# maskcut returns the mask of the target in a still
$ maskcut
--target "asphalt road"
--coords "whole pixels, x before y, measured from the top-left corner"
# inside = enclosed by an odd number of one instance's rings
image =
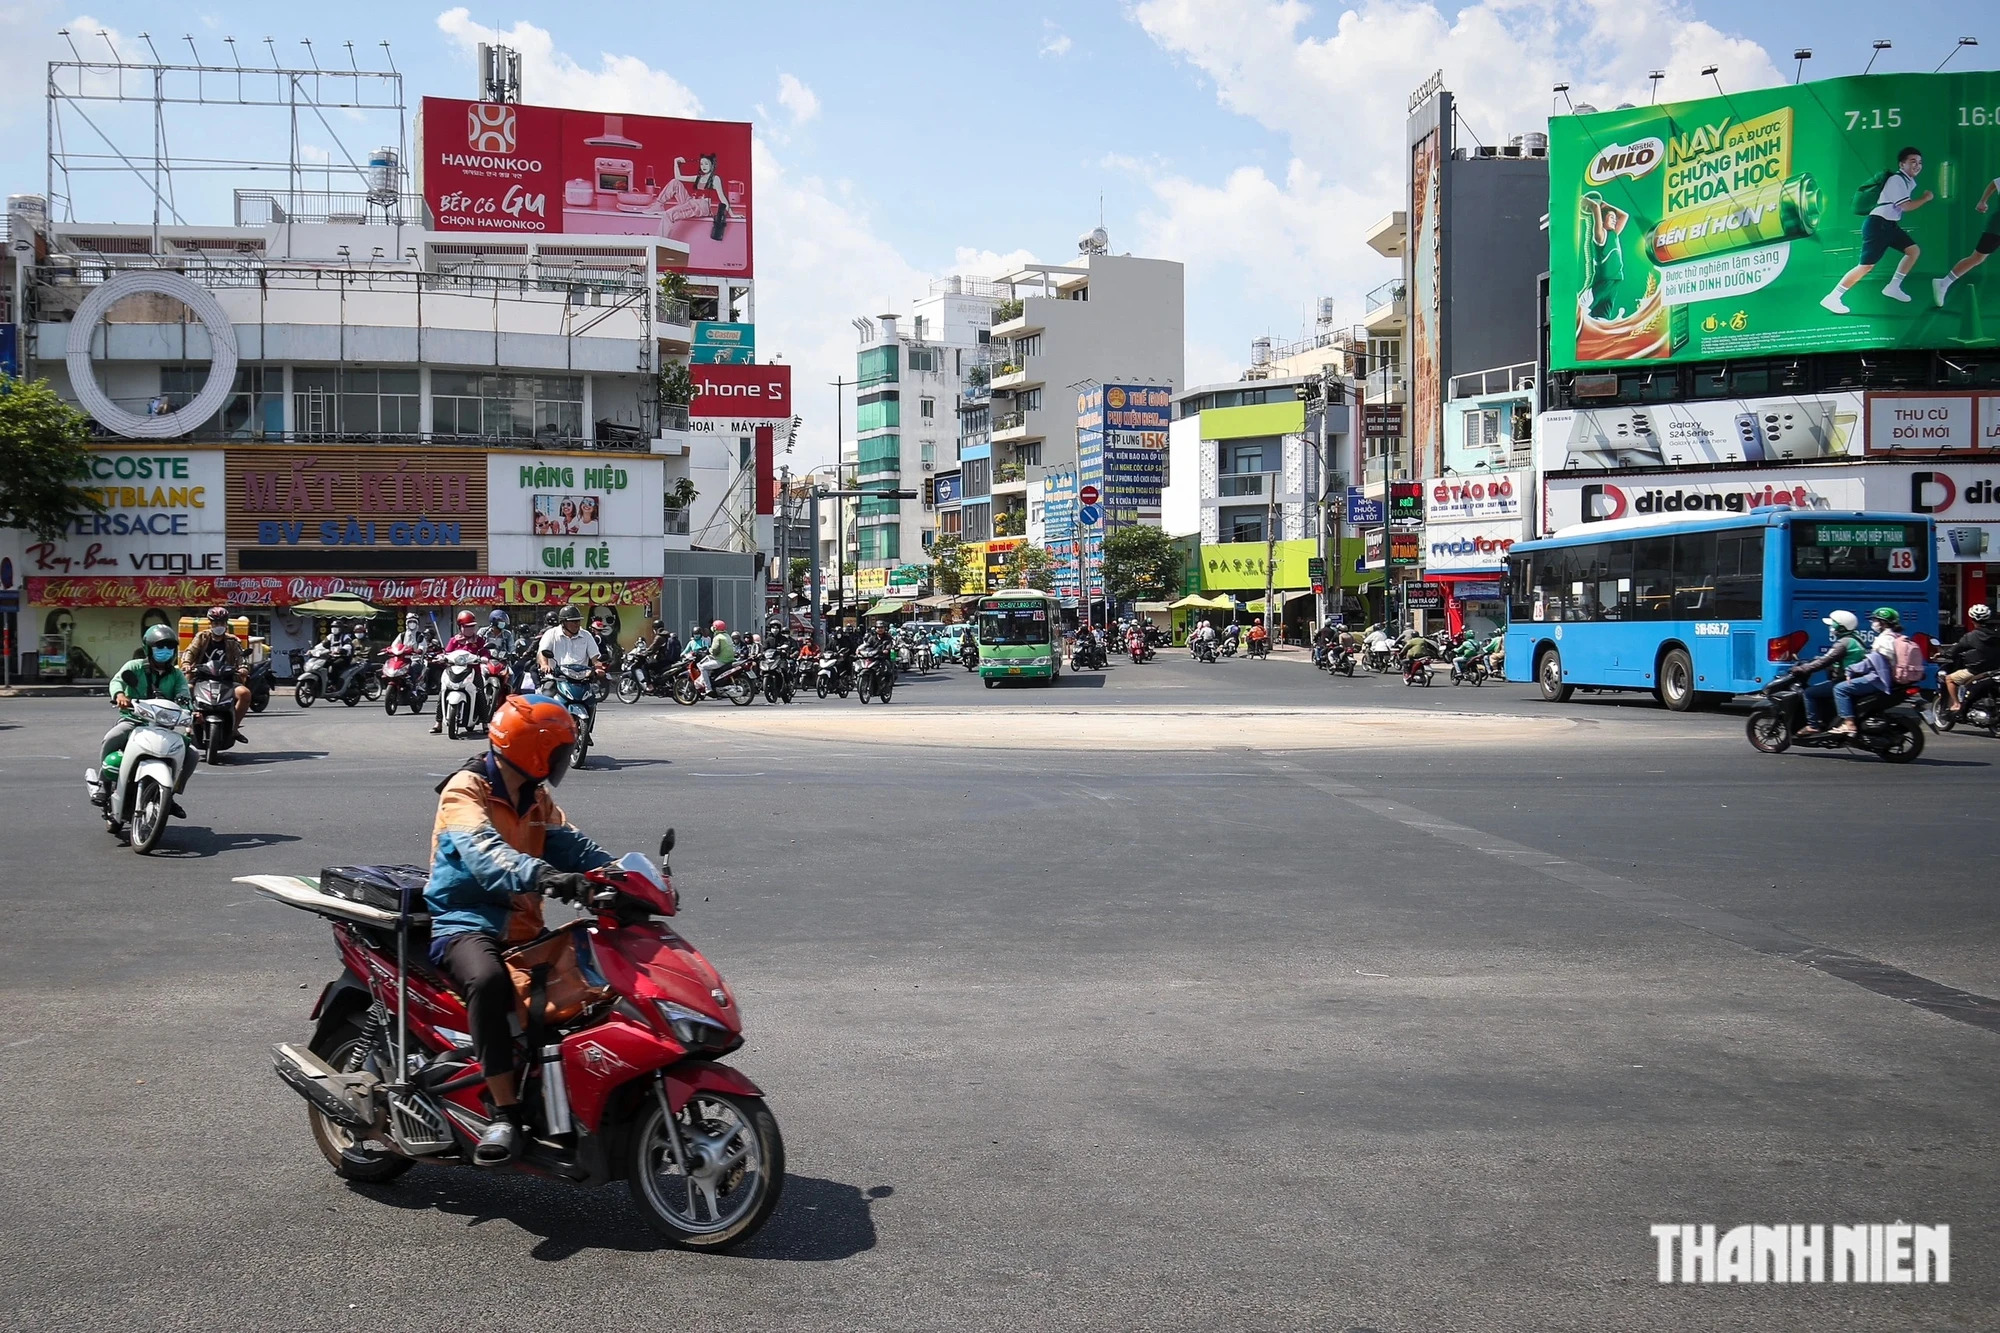
[[[1413,691],[1392,680],[1332,681],[1297,662],[1190,664],[1179,653],[1046,690],[984,690],[960,671],[909,684],[889,707],[813,699],[794,712],[841,710],[879,729],[821,741],[735,726],[728,706],[605,705],[599,758],[561,789],[569,814],[609,846],[648,848],[673,823],[683,929],[732,980],[750,1037],[736,1061],[771,1094],[793,1170],[778,1216],[740,1253],[705,1257],[659,1248],[622,1193],[423,1166],[384,1189],[343,1185],[312,1149],[302,1103],[269,1073],[268,1045],[298,1038],[333,957],[325,923],[249,894],[232,875],[423,857],[436,780],[473,749],[371,708],[273,706],[235,761],[200,773],[160,855],[141,859],[105,836],[79,781],[109,710],[92,700],[0,700],[0,1325],[10,1328],[1449,1329],[1991,1328],[2000,1302],[2000,1029],[1950,990],[2000,997],[1990,826],[2000,742],[1953,734],[1908,768],[1841,754],[1755,755],[1730,712],[1669,716],[1644,699],[1588,696],[1551,708],[1520,686]],[[1950,1286],[1659,1286],[1650,1223],[1837,1223],[1901,1221],[1952,1225]],[[1052,713],[1128,709],[1135,728],[1174,714],[1196,739],[1173,751],[1040,750],[1000,737],[974,750],[905,743],[899,709],[1018,715],[1024,739]],[[1244,744],[1241,717],[1321,708],[1463,712],[1477,744],[1320,750]],[[1554,715],[1576,724],[1506,738],[1505,727]]]

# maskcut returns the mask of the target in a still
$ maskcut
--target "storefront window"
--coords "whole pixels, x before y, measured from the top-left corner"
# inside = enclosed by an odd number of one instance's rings
[[[545,440],[578,439],[583,433],[582,378],[577,376],[517,376],[438,371],[432,373],[433,435],[442,436]]]
[[[419,374],[413,370],[298,370],[293,373],[294,429],[302,439],[396,435],[416,436],[419,432]]]
[[[283,435],[282,369],[277,367],[243,366],[237,370],[232,394],[221,410],[193,433],[196,439],[275,439]],[[210,374],[206,367],[161,367],[161,392],[170,410],[180,410],[199,396]]]

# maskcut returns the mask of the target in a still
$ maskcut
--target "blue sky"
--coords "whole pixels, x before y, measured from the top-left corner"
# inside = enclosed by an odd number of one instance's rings
[[[1396,203],[1404,94],[1440,65],[1475,131],[1485,139],[1539,127],[1557,78],[1603,105],[1646,98],[1646,72],[1666,68],[1665,96],[1707,90],[1700,66],[1716,62],[1726,88],[1790,79],[1794,45],[1815,48],[1808,77],[1859,72],[1876,37],[1895,41],[1877,70],[1931,69],[1963,34],[1985,44],[1956,60],[1986,68],[2000,61],[2000,5],[1783,0],[1757,5],[1657,0],[1512,0],[1312,6],[1275,0],[1149,0],[1036,7],[904,3],[531,6],[353,3],[315,8],[199,2],[164,19],[159,5],[0,0],[0,190],[43,188],[42,62],[67,50],[53,34],[66,25],[87,51],[102,52],[101,28],[134,55],[146,30],[164,55],[185,56],[185,33],[211,61],[225,58],[224,34],[255,56],[269,34],[283,57],[304,63],[307,37],[322,62],[344,61],[350,39],[366,64],[387,37],[411,97],[471,92],[471,43],[502,32],[526,52],[529,101],[756,121],[760,348],[797,364],[808,457],[831,452],[831,392],[818,385],[852,368],[852,316],[905,307],[933,275],[989,272],[1013,257],[1065,260],[1102,209],[1115,249],[1179,259],[1188,265],[1190,381],[1234,377],[1254,336],[1297,337],[1314,296],[1334,295],[1346,322],[1390,268],[1359,245],[1363,228]],[[137,188],[105,208],[138,221],[148,207]],[[349,149],[371,147],[376,126],[340,124]],[[226,222],[227,192],[213,182],[208,216]],[[259,129],[228,121],[225,136],[253,138]],[[262,130],[282,155],[284,123]]]

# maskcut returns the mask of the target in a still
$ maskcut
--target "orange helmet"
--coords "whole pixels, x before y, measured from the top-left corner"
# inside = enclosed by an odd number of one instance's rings
[[[490,720],[487,730],[490,750],[530,778],[557,787],[570,766],[576,737],[574,724],[565,706],[546,695],[509,695]]]

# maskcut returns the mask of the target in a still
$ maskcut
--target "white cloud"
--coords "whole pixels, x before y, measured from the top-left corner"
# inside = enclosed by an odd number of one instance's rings
[[[1317,38],[1302,31],[1313,11],[1299,0],[1140,0],[1128,13],[1157,44],[1186,61],[1214,89],[1219,105],[1286,137],[1292,155],[1280,182],[1258,167],[1239,167],[1218,183],[1193,181],[1157,164],[1118,163],[1150,188],[1155,206],[1140,215],[1146,250],[1188,260],[1192,306],[1204,285],[1296,298],[1302,287],[1340,299],[1340,319],[1359,317],[1359,295],[1388,275],[1388,266],[1361,245],[1360,233],[1374,219],[1403,204],[1406,95],[1440,67],[1468,125],[1485,142],[1544,127],[1553,83],[1568,80],[1574,99],[1605,107],[1649,97],[1648,70],[1666,68],[1661,100],[1713,93],[1699,69],[1717,63],[1726,88],[1744,89],[1782,80],[1763,48],[1691,17],[1673,0],[1488,0],[1454,8],[1425,0],[1366,0],[1340,14],[1332,34]],[[1215,312],[1233,331],[1242,314],[1233,308]],[[1218,263],[1229,271],[1222,281],[1202,271]],[[1196,308],[1190,327],[1206,323]]]
[[[480,42],[503,44],[522,53],[524,94],[528,102],[588,110],[694,118],[702,114],[701,102],[688,87],[636,57],[601,52],[597,69],[586,68],[566,53],[555,50],[551,32],[521,20],[508,30],[491,29],[473,21],[465,7],[457,7],[439,15],[436,26],[469,57]]]
[[[1036,262],[1034,254],[1025,248],[1003,253],[969,247],[958,247],[955,252],[952,268],[953,273],[976,278],[991,278],[1016,269],[1025,264]]]
[[[1073,40],[1052,21],[1044,19],[1043,23],[1044,37],[1038,49],[1038,55],[1044,57],[1063,58],[1072,50]]]
[[[820,101],[812,89],[790,73],[780,73],[778,102],[790,114],[793,125],[801,125],[816,118],[820,111]]]
[[[47,62],[76,58],[69,45],[56,31],[67,27],[78,49],[91,59],[109,59],[106,40],[127,59],[145,58],[144,46],[130,42],[115,28],[88,15],[78,15],[65,21],[53,0],[0,0],[0,125],[33,120],[36,140],[39,144],[42,105],[47,87]],[[101,85],[93,79],[90,91],[109,91],[114,81],[106,79]]]

